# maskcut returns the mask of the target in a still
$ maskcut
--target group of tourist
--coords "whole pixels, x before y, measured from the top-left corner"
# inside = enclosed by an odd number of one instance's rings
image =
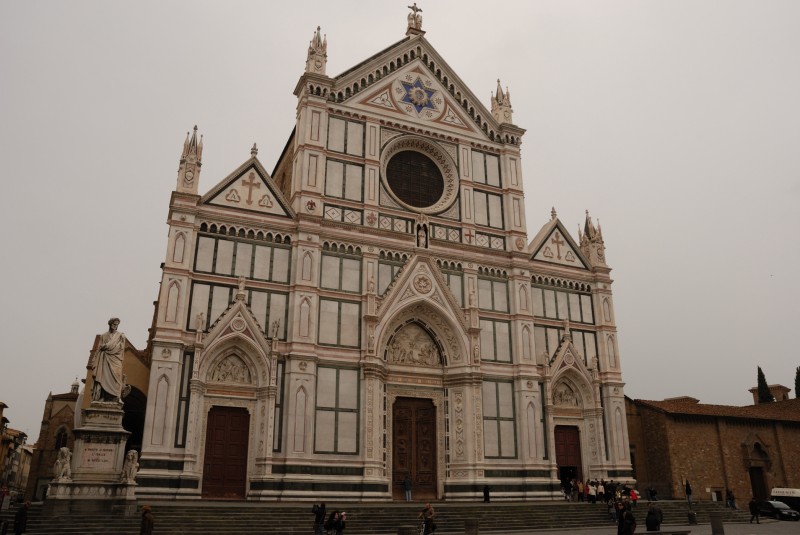
[[[326,518],[326,504],[324,502],[312,505],[312,512],[315,516],[314,521],[314,531],[315,535],[324,535],[328,534],[335,535],[342,535],[346,525],[346,512],[337,510],[332,511]]]
[[[634,507],[639,499],[639,495],[636,490],[626,485],[618,484],[613,481],[597,480],[593,480],[579,481],[574,478],[563,482],[561,489],[562,494],[567,501],[577,501],[591,503],[601,503],[606,504],[610,501],[619,500],[623,498],[629,499]]]

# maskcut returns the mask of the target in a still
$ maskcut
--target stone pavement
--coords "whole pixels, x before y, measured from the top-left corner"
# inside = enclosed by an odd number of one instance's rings
[[[760,524],[736,523],[723,524],[725,535],[800,535],[800,523],[791,521],[778,521],[770,519],[762,519]],[[539,535],[560,534],[569,533],[569,535],[617,535],[616,526],[609,525],[588,529],[516,531],[504,533],[504,535],[525,535],[532,534]],[[692,535],[712,535],[711,524],[701,524],[699,525],[662,525],[663,529],[690,530]],[[637,527],[636,534],[643,534],[652,533],[656,535],[660,532],[647,532],[642,521]]]

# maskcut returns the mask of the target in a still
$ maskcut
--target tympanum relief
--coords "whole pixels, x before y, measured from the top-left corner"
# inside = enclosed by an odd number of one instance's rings
[[[553,392],[553,402],[555,406],[574,407],[580,407],[580,401],[578,396],[574,390],[566,383],[562,382],[556,386]]]
[[[243,361],[238,356],[230,355],[218,363],[212,370],[210,374],[210,381],[214,382],[237,383],[242,383],[249,384],[252,382],[249,370]]]
[[[393,336],[387,348],[387,359],[389,363],[432,367],[439,366],[440,362],[439,351],[437,345],[428,333],[418,325],[412,323],[405,326]]]

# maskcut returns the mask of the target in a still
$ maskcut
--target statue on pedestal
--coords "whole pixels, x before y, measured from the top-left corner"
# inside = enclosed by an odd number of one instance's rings
[[[138,460],[138,454],[136,450],[130,450],[126,455],[122,471],[120,475],[120,481],[131,484],[135,483],[135,479],[138,472],[139,465]]]
[[[108,320],[109,330],[101,335],[97,351],[93,354],[89,367],[92,372],[93,381],[92,392],[92,401],[113,402],[120,402],[123,385],[122,369],[125,346],[125,335],[117,330],[120,322],[119,318],[112,318]]]
[[[54,480],[59,481],[71,481],[71,457],[72,455],[68,447],[62,447],[59,451],[57,459],[54,465],[53,472]]]

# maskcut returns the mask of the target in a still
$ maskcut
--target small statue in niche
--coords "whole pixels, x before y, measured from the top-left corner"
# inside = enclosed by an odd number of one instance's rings
[[[53,471],[54,479],[57,481],[71,481],[71,457],[72,455],[68,447],[62,447],[59,451],[57,459],[54,465]]]
[[[122,471],[120,475],[120,481],[127,483],[135,483],[135,479],[138,472],[139,465],[138,460],[138,454],[136,450],[130,450],[126,455]]]
[[[417,247],[426,248],[428,247],[427,229],[426,225],[417,225]]]

